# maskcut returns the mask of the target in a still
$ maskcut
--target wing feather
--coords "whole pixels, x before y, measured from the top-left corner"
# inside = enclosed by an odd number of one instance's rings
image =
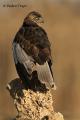
[[[42,65],[36,64],[36,70],[38,74],[38,77],[41,83],[45,84],[47,88],[53,88],[55,91],[56,87],[52,76],[48,63],[49,62],[46,62]]]
[[[13,53],[15,64],[19,63],[18,62],[24,65],[25,69],[27,70],[28,74],[32,74],[34,67],[33,68],[34,64],[35,66],[33,58],[30,56],[26,54],[28,53],[25,53],[24,49],[23,51],[23,47],[22,49],[18,43],[13,43]]]

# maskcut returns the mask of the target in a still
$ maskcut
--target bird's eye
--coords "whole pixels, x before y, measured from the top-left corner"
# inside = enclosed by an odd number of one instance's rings
[[[36,17],[35,19],[38,20],[40,19]]]

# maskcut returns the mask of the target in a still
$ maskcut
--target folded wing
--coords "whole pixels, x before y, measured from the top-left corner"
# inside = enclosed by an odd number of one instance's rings
[[[45,84],[47,88],[54,88],[52,89],[56,90],[56,88],[52,75],[47,61],[42,65],[36,64],[36,69],[38,76],[39,79],[41,83]]]
[[[15,43],[13,43],[13,53],[15,64],[19,63],[18,62],[24,65],[25,69],[27,70],[28,74],[32,74],[32,73],[34,70],[34,65],[35,67],[34,61],[32,57],[26,54],[26,52],[22,49],[24,48],[21,48],[19,44]]]

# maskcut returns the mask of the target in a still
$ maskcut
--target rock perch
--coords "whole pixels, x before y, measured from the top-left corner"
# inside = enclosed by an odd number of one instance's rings
[[[18,78],[14,80],[12,80],[7,86],[8,91],[9,89],[10,94],[12,97],[14,101],[14,103],[18,112],[18,114],[15,119],[16,120],[64,120],[63,117],[63,115],[62,114],[58,112],[59,113],[54,112],[53,102],[51,93],[50,91],[42,92],[35,90],[37,91],[34,91],[30,89],[26,90],[23,85],[20,81],[20,79]]]

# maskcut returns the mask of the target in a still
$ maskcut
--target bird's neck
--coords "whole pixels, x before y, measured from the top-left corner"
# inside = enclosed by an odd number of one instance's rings
[[[30,25],[37,25],[37,23],[29,19],[28,18],[25,22],[24,20],[23,26]]]

